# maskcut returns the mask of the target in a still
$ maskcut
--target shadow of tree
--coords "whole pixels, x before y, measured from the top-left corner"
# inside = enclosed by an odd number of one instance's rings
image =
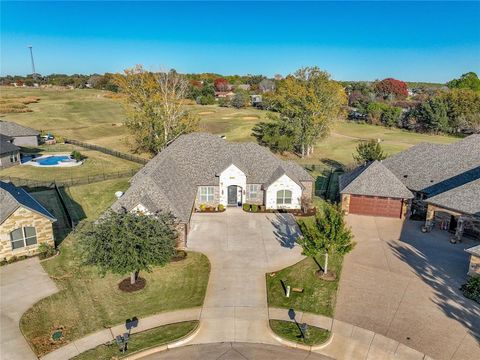
[[[290,249],[294,247],[297,239],[301,234],[298,226],[290,214],[275,213],[273,218],[269,218],[270,221],[274,228],[274,234],[276,239],[282,247],[290,248]]]
[[[448,317],[454,319],[467,328],[470,334],[480,342],[480,305],[473,301],[464,297],[459,287],[467,281],[468,255],[464,250],[479,243],[472,240],[466,239],[460,244],[453,245],[449,243],[449,234],[436,229],[430,233],[424,234],[420,233],[420,226],[418,222],[406,221],[402,229],[399,241],[386,241],[393,254],[405,263],[427,284],[434,290],[434,296],[430,299]]]

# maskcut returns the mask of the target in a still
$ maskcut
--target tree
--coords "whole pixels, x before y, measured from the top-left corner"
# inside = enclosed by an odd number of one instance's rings
[[[437,133],[439,132],[443,132],[447,133],[451,131],[450,121],[448,115],[448,107],[446,103],[442,99],[438,97],[434,97],[425,102],[419,104],[414,110],[411,115],[415,117],[417,122],[425,131]]]
[[[358,144],[356,148],[356,154],[353,155],[354,160],[359,164],[363,164],[369,162],[377,160],[379,161],[385,159],[387,155],[384,152],[379,142],[372,140],[367,141],[363,141]]]
[[[237,90],[230,102],[231,106],[232,106],[236,108],[242,108],[246,107],[249,103],[250,99],[248,92],[240,89],[237,89]]]
[[[328,264],[329,256],[335,253],[341,254],[345,254],[351,251],[354,246],[352,233],[346,226],[340,204],[334,204],[326,202],[323,207],[323,211],[316,214],[314,225],[304,222],[299,223],[302,234],[297,241],[303,247],[303,254],[314,258],[321,254],[325,255],[324,260],[323,274],[328,275]]]
[[[278,82],[276,91],[270,99],[271,110],[278,112],[273,121],[279,128],[279,132],[285,129],[289,130],[290,141],[293,145],[295,150],[303,157],[308,156],[313,153],[314,144],[320,139],[327,136],[333,122],[340,116],[347,101],[345,93],[341,85],[330,79],[330,75],[317,67],[301,68],[294,74]]]
[[[228,90],[229,86],[229,84],[227,80],[223,78],[218,78],[214,80],[214,85],[216,90],[220,92],[224,92]]]
[[[282,154],[287,151],[293,151],[294,149],[291,139],[295,137],[294,130],[289,123],[285,122],[278,123],[268,122],[261,122],[255,126],[252,131],[252,135],[256,138],[260,145],[269,147],[271,151],[280,153]]]
[[[480,132],[480,93],[469,89],[452,89],[452,90],[440,93],[438,96],[442,101],[446,103],[448,109],[447,112],[450,122],[450,126],[454,132],[475,133]]]
[[[367,114],[368,119],[371,124],[376,124],[376,125],[380,124],[382,115],[386,108],[387,108],[387,104],[380,102],[369,102],[365,109]]]
[[[128,118],[126,124],[135,137],[137,150],[145,151],[156,154],[166,147],[169,143],[181,135],[192,131],[197,127],[198,119],[185,107],[184,100],[188,94],[188,80],[172,70],[166,72],[154,73],[146,71],[139,65],[134,68],[125,70],[124,75],[114,74],[115,85],[126,95],[125,102]]]
[[[140,271],[150,272],[153,266],[163,266],[169,262],[171,258],[176,252],[175,247],[177,235],[173,227],[173,216],[165,213],[160,213],[155,216],[123,211],[118,213],[110,211],[98,221],[88,223],[79,231],[78,236],[79,241],[78,245],[83,264],[97,266],[102,276],[109,272],[121,275],[130,274],[130,283],[134,284]]]
[[[386,99],[390,96],[400,99],[405,99],[408,95],[408,87],[406,83],[402,81],[391,78],[387,78],[377,82],[374,86],[375,92],[380,96],[385,99]]]
[[[464,74],[458,79],[454,79],[447,83],[448,88],[454,88],[469,89],[478,92],[480,92],[480,80],[475,72],[469,72],[465,74]]]
[[[390,106],[392,105],[387,105],[384,109],[381,115],[381,121],[384,125],[389,127],[393,127],[398,125],[402,114],[402,110],[400,107]]]

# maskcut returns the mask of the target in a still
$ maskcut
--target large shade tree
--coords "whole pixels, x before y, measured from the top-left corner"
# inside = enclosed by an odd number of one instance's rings
[[[168,263],[176,252],[175,247],[177,236],[174,226],[174,219],[172,215],[165,213],[160,213],[154,216],[145,214],[122,211],[118,212],[111,211],[95,222],[90,222],[80,229],[78,235],[78,244],[83,264],[96,266],[102,275],[109,272],[121,275],[130,274],[130,283],[134,284],[140,271],[151,271],[153,266],[162,266]]]
[[[146,70],[139,64],[134,68],[125,70],[123,74],[114,74],[114,83],[125,96],[125,102],[128,118],[126,125],[131,130],[136,142],[137,150],[157,154],[172,141],[182,134],[194,131],[198,123],[198,118],[191,113],[187,108],[184,101],[189,95],[189,83],[187,79],[173,70],[153,73]]]
[[[384,152],[379,142],[373,139],[366,141],[362,141],[358,144],[356,148],[356,152],[353,156],[354,160],[359,164],[363,164],[369,162],[377,160],[379,161],[385,159],[387,155]]]
[[[310,257],[314,258],[320,255],[324,255],[324,261],[323,274],[328,275],[328,266],[329,256],[335,253],[343,255],[351,251],[354,247],[353,236],[349,228],[346,226],[343,213],[339,204],[334,204],[326,202],[323,207],[323,211],[317,214],[313,225],[305,222],[300,222],[300,227],[302,234],[297,241],[303,248],[303,254]]]
[[[306,67],[278,82],[275,93],[269,98],[270,108],[275,112],[274,123],[278,126],[281,136],[288,135],[295,150],[303,157],[313,153],[315,143],[328,135],[332,124],[343,111],[343,106],[347,104],[347,98],[343,88],[340,84],[330,79],[330,75],[316,67]],[[272,148],[268,141],[268,135],[263,138],[261,133],[257,132],[256,136],[263,143]],[[281,134],[282,129],[289,129],[289,134]]]

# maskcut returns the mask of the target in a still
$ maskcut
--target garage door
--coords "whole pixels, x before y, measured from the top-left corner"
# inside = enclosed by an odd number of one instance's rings
[[[368,215],[374,216],[393,217],[400,218],[402,210],[402,199],[366,196],[351,195],[350,200],[349,212],[353,214]]]

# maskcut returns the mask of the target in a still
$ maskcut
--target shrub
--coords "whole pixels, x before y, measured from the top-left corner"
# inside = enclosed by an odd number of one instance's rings
[[[200,204],[199,206],[199,210],[202,212],[206,211],[207,207],[207,205],[205,204]]]
[[[250,211],[251,207],[251,205],[246,203],[244,203],[243,206],[243,210],[246,211]]]
[[[53,256],[56,254],[56,250],[54,246],[45,243],[41,243],[38,248],[39,254],[40,259],[45,259]]]
[[[77,162],[82,160],[83,158],[82,154],[78,151],[77,150],[73,150],[71,154],[71,157],[77,161]]]
[[[256,213],[257,211],[258,213],[258,205],[254,204],[251,205],[252,212]]]
[[[223,204],[219,204],[218,207],[218,211],[224,211],[225,210],[225,206]]]
[[[11,258],[7,260],[7,263],[10,264],[15,262],[19,259],[15,256],[12,256]]]
[[[8,264],[8,260],[7,262],[6,258],[3,258],[0,262],[0,266],[3,266]]]
[[[477,302],[480,303],[480,277],[471,277],[467,282],[466,284],[462,285],[461,289],[463,292],[464,296]]]

